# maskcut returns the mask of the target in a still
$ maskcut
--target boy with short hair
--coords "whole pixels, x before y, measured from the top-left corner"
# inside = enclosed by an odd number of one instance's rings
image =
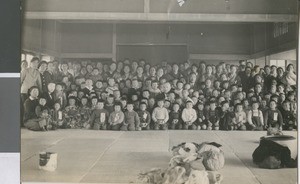
[[[182,128],[182,120],[180,114],[180,107],[178,103],[174,103],[172,109],[172,110],[169,114],[170,119],[169,120],[169,129],[173,130],[177,129],[175,130],[181,130]]]
[[[234,130],[234,126],[233,125],[232,120],[234,116],[232,112],[229,111],[229,102],[227,101],[222,101],[220,104],[221,108],[219,112],[220,122],[219,121],[220,126],[220,130]]]
[[[124,121],[124,114],[121,109],[121,103],[117,102],[117,104],[116,102],[114,106],[114,110],[110,115],[108,120],[109,128],[107,129],[114,130],[120,130],[121,127]]]
[[[202,101],[199,101],[197,105],[197,119],[198,117],[197,124],[197,129],[200,130],[206,130],[207,128],[205,115],[204,110],[204,105]]]
[[[246,130],[246,126],[245,124],[247,120],[246,115],[246,114],[243,109],[243,105],[241,103],[237,103],[239,104],[236,104],[235,109],[235,115],[233,119],[234,127],[235,130],[244,130],[244,131]]]
[[[151,115],[150,114],[146,109],[147,109],[147,107],[146,103],[142,102],[140,104],[140,108],[138,112],[138,113],[140,120],[140,126],[142,130],[150,130]]]
[[[108,85],[106,89],[106,91],[109,95],[114,93],[113,92],[113,91],[118,90],[119,90],[118,87],[115,82],[115,79],[111,77],[112,78],[109,78],[107,79]]]
[[[282,111],[283,121],[283,130],[290,130],[297,129],[297,123],[296,125],[297,119],[295,115],[294,115],[290,109],[290,102],[286,100],[287,101],[284,101],[282,105],[282,109],[281,113]]]
[[[197,119],[197,114],[195,109],[193,109],[193,102],[191,101],[187,101],[186,104],[186,108],[183,109],[181,119],[182,117],[183,123],[184,121],[183,129],[187,130],[190,129],[195,130],[197,129],[197,125],[194,123]]]
[[[220,119],[218,114],[216,110],[216,102],[214,100],[210,100],[209,105],[209,109],[206,117],[208,124],[207,123],[208,130],[219,130],[219,123]]]
[[[83,96],[80,101],[81,103],[79,107],[80,119],[80,124],[81,128],[86,128],[88,126],[91,112],[90,108],[88,106],[88,98],[87,96]]]
[[[134,106],[132,102],[128,102],[127,105],[127,111],[123,114],[125,115],[124,122],[121,128],[122,131],[137,131],[141,130],[140,127],[140,120],[137,112],[134,111]]]
[[[104,108],[104,100],[99,100],[97,103],[96,107],[93,111],[90,118],[90,127],[95,130],[106,130],[107,128],[107,124],[109,116],[109,112],[105,109]]]
[[[109,113],[109,114],[113,112],[114,110],[114,97],[111,93],[110,96],[109,94],[106,100],[107,100],[107,103],[105,104],[105,108]]]
[[[259,107],[259,102],[257,101],[253,101],[252,104],[252,108],[248,113],[248,123],[250,126],[249,125],[248,129],[253,130],[263,130],[264,124],[264,120],[262,111],[258,109]]]
[[[62,128],[64,121],[64,114],[61,108],[61,107],[60,103],[56,102],[55,104],[54,102],[54,109],[52,113],[52,118],[54,127],[58,128]]]
[[[78,111],[78,107],[76,105],[76,97],[72,96],[70,96],[68,100],[69,103],[68,106],[66,106],[64,114],[65,114],[65,121],[63,129],[64,128],[70,128],[74,129],[75,128],[79,128],[79,118],[80,116]]]
[[[160,90],[158,87],[158,81],[154,80],[153,82],[152,80],[151,86],[150,93],[152,97],[157,97],[155,96],[162,92]]]
[[[157,105],[159,106],[155,108],[154,109],[152,113],[152,119],[154,123],[154,129],[157,130],[161,130],[159,129],[165,130],[169,129],[167,123],[169,119],[169,115],[168,111],[164,106],[164,99],[162,98],[158,98]]]
[[[275,135],[279,134],[279,135],[283,134],[281,132],[282,128],[283,120],[281,112],[277,109],[277,104],[276,102],[271,100],[269,105],[270,109],[267,110],[265,116],[264,115],[266,124],[265,122],[265,124],[267,129],[267,135]]]

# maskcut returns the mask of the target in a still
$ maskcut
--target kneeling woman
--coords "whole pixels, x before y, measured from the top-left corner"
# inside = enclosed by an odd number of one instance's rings
[[[46,122],[41,118],[39,118],[35,112],[35,110],[39,103],[38,98],[39,94],[39,90],[38,87],[34,86],[30,88],[28,92],[29,94],[29,98],[26,99],[24,103],[24,116],[23,118],[24,126],[30,130],[37,131],[45,130],[46,124]]]

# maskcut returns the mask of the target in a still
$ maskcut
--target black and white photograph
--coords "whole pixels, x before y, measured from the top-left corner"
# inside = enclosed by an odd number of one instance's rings
[[[124,183],[173,184],[295,184],[298,180],[298,138],[297,109],[298,89],[299,1],[294,0],[86,0],[22,0],[21,6],[20,114],[21,140],[21,182],[25,184],[36,183],[103,183],[119,184]]]

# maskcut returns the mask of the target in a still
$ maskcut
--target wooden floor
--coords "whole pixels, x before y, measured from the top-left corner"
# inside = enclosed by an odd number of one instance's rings
[[[220,172],[224,177],[222,184],[295,184],[297,181],[297,169],[283,169],[273,170],[261,169],[252,163],[252,154],[259,143],[259,138],[267,133],[265,132],[242,132],[234,131],[230,132],[220,131],[151,131],[129,132],[98,131],[88,130],[61,130],[46,132],[34,132],[22,129],[21,134],[22,145],[21,150],[21,179],[24,183],[29,182],[61,182],[84,183],[138,183],[137,176],[140,171],[150,170],[152,168],[166,168],[171,156],[170,149],[172,146],[182,142],[192,142],[214,141],[222,144],[222,149],[225,153],[225,166]],[[38,153],[41,151],[52,151],[58,153],[58,169],[54,172],[49,172],[38,170]],[[284,132],[285,134],[297,136],[297,132]]]

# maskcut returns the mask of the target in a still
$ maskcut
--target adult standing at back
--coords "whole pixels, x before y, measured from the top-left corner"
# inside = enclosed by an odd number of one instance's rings
[[[23,104],[28,97],[28,90],[33,86],[37,86],[40,91],[42,90],[42,85],[40,73],[38,70],[39,61],[40,61],[38,57],[33,57],[30,63],[30,67],[26,69],[21,72],[21,99]]]

